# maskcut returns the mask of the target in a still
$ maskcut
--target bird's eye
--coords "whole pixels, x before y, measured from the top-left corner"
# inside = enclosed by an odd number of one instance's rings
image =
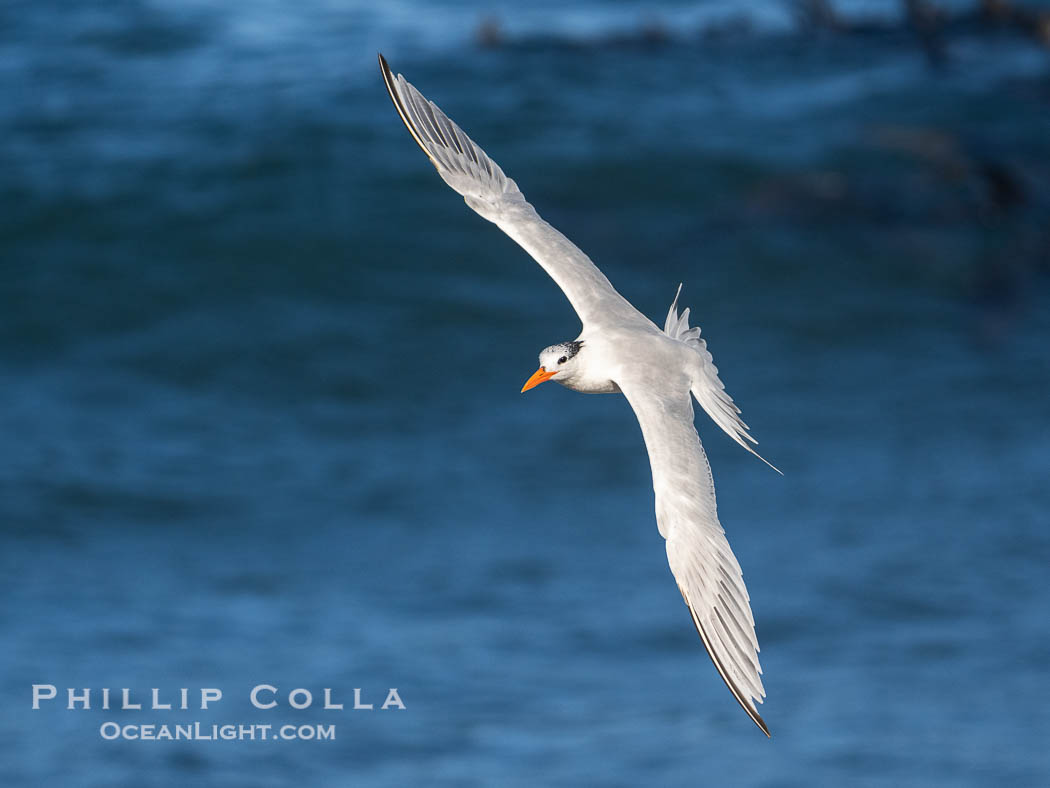
[[[566,356],[563,356],[557,360],[559,365],[564,363],[568,360]]]

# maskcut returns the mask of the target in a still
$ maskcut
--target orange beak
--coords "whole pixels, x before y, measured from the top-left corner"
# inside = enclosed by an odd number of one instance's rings
[[[521,391],[521,394],[548,380],[556,374],[557,374],[557,370],[549,372],[548,373],[542,365],[525,383]]]

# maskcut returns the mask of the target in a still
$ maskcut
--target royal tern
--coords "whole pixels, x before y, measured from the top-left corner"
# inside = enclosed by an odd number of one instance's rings
[[[529,253],[559,285],[583,323],[577,339],[547,347],[539,354],[540,368],[523,384],[522,393],[549,379],[581,393],[623,393],[639,421],[650,460],[659,533],[665,538],[669,565],[701,639],[722,678],[744,710],[768,737],[770,733],[755,705],[765,698],[753,617],[740,568],[717,517],[715,492],[710,467],[695,428],[691,394],[721,429],[752,454],[755,441],[723,385],[699,329],[688,325],[689,308],[677,313],[681,284],[661,330],[622,297],[589,258],[562,234],[543,220],[499,166],[432,102],[401,76],[394,76],[382,55],[378,56],[388,92],[404,124],[444,181],[476,212],[499,227]]]

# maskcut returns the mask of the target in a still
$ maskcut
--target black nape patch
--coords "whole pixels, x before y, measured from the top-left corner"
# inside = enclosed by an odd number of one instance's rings
[[[581,349],[584,343],[581,341],[570,341],[563,344],[567,349],[566,357],[570,358],[574,357]]]

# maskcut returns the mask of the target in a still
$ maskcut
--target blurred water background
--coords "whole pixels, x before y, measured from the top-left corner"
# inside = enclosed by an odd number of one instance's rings
[[[0,775],[3,785],[550,785],[931,786],[1048,784],[1050,491],[1050,58],[1037,15],[976,13],[960,0],[928,24],[893,2],[550,2],[423,2],[123,0],[101,4],[8,2],[0,6]],[[402,127],[378,78],[377,50],[449,113],[514,177],[540,212],[590,254],[624,295],[660,322],[679,282],[728,385],[781,479],[698,417],[719,490],[720,513],[751,590],[768,692],[766,741],[729,696],[704,652],[667,569],[640,430],[622,397],[584,397],[552,385],[518,395],[541,347],[577,335],[576,315],[536,264],[446,189]],[[335,742],[106,742],[98,733],[106,722],[335,722]],[[225,701],[207,712],[30,711],[31,683],[60,687],[223,688]],[[291,710],[282,698],[292,689],[334,687],[348,711]],[[355,686],[377,703],[397,686],[407,711],[349,711]],[[246,701],[251,686],[280,686],[282,707],[258,713]]]

